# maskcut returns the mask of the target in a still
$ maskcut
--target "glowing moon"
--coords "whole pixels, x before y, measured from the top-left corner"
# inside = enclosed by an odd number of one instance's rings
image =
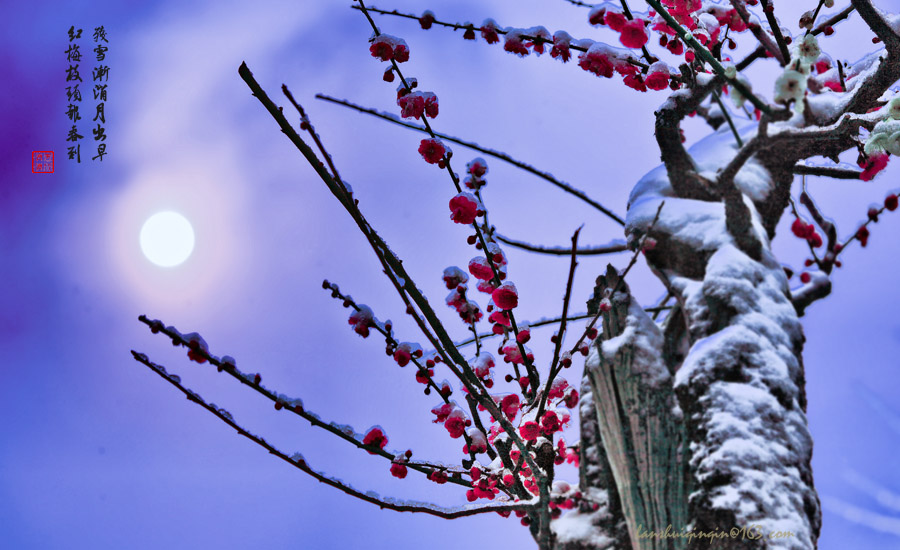
[[[162,267],[174,267],[184,262],[190,255],[194,247],[194,231],[189,221],[180,214],[170,211],[166,211],[152,215],[144,224],[140,232],[140,246],[145,256],[153,263]]]

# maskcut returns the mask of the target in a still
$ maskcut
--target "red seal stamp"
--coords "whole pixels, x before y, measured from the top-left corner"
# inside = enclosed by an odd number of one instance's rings
[[[32,173],[54,173],[54,151],[32,151]]]

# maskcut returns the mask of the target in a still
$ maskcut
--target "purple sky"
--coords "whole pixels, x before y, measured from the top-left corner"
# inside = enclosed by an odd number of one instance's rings
[[[501,548],[531,548],[530,535],[514,521],[492,516],[454,521],[383,511],[324,486],[245,440],[130,358],[134,348],[165,364],[206,399],[230,410],[243,425],[289,452],[302,451],[312,466],[368,491],[453,505],[464,502],[462,491],[411,476],[401,481],[390,476],[387,463],[309,427],[206,367],[199,367],[136,320],[141,313],[204,335],[213,354],[234,356],[243,370],[262,373],[265,385],[303,399],[308,409],[362,431],[375,423],[385,427],[393,449],[412,448],[420,459],[459,460],[461,443],[429,420],[436,401],[383,354],[382,342],[353,335],[342,308],[319,285],[326,277],[394,323],[401,340],[419,340],[361,234],[242,82],[236,71],[243,60],[279,105],[281,82],[305,105],[367,216],[396,251],[459,338],[465,334],[443,302],[442,269],[469,261],[468,231],[448,221],[446,201],[455,194],[446,174],[420,160],[417,134],[312,99],[318,91],[392,111],[395,85],[381,82],[382,65],[368,55],[366,20],[344,2],[154,2],[136,6],[105,1],[55,2],[37,9],[7,2],[3,7],[0,171],[0,418],[0,537],[7,548],[373,548],[450,550],[478,544]],[[900,547],[900,408],[895,403],[900,349],[897,212],[875,225],[868,248],[849,250],[829,298],[813,306],[804,320],[809,421],[815,441],[814,474],[826,510],[820,549]],[[448,30],[421,31],[415,21],[375,18],[384,31],[405,38],[413,54],[404,72],[441,97],[436,129],[506,151],[580,187],[622,215],[631,185],[659,161],[652,133],[653,111],[665,95],[638,92],[545,57],[522,60]],[[582,222],[584,245],[622,237],[619,227],[534,177],[490,159],[486,203],[501,232],[526,241],[563,245]],[[104,24],[109,34],[108,156],[101,164],[89,161],[86,142],[81,165],[65,160],[65,49],[70,25],[89,30]],[[441,19],[566,29],[574,36],[610,40],[610,34],[587,26],[586,11],[559,0],[469,1],[428,3]],[[524,318],[558,315],[568,261],[510,250],[510,277],[518,285]],[[845,236],[896,184],[900,169],[896,160],[873,183],[809,180],[810,191]],[[165,270],[146,261],[138,245],[138,230],[151,213],[177,209],[194,224],[198,247],[184,266]],[[853,61],[873,45],[857,17],[821,43],[826,52]],[[627,256],[581,259],[572,307],[581,312],[593,280],[609,261],[624,268]],[[784,262],[799,267],[806,256],[784,225],[774,247]],[[641,302],[651,304],[663,292],[643,266],[630,277]],[[32,150],[55,150],[55,174],[33,176],[28,165]],[[750,71],[761,94],[770,95],[774,62]],[[777,7],[786,27],[815,3]],[[534,335],[538,362],[550,357],[547,329]],[[421,13],[421,2],[398,0],[381,5]],[[686,137],[696,142],[707,130],[691,120]],[[455,146],[457,171],[475,154]],[[875,486],[888,490],[894,499],[877,498]],[[900,12],[900,0],[878,4]]]

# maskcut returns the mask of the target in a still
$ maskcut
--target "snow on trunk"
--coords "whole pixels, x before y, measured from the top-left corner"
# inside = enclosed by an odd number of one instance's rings
[[[674,371],[674,388],[684,418],[690,467],[689,527],[700,533],[755,527],[761,534],[781,533],[786,536],[749,541],[739,538],[695,539],[689,547],[723,549],[750,548],[807,550],[815,548],[821,522],[820,504],[814,488],[810,464],[812,445],[805,414],[806,403],[801,352],[804,339],[784,271],[769,250],[769,241],[755,206],[773,186],[757,163],[748,163],[734,179],[753,217],[751,229],[763,247],[756,260],[743,252],[726,229],[724,203],[676,198],[663,167],[650,172],[635,187],[630,198],[626,232],[633,238],[649,232],[658,245],[645,256],[656,274],[676,296],[679,305],[670,313],[669,326],[681,326],[683,330],[668,330],[659,350]],[[698,143],[690,152],[698,168],[724,167],[734,154],[729,135],[719,132]],[[650,226],[662,200],[666,202],[655,225]],[[658,370],[649,364],[643,370]]]

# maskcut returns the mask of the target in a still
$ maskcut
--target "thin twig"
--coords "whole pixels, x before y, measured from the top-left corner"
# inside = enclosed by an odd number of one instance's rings
[[[551,386],[556,375],[560,371],[559,364],[560,354],[566,330],[568,315],[568,311],[574,277],[577,266],[577,262],[578,250],[577,246],[578,238],[583,225],[577,229],[573,235],[570,254],[571,257],[563,301],[563,307],[561,317],[560,327],[556,335],[556,339],[553,356],[551,363],[549,374],[546,381],[538,409],[537,418],[541,418],[548,399]]]
[[[779,24],[774,14],[774,10],[770,9],[768,0],[760,0],[764,12],[771,29],[772,33],[784,59],[785,63],[789,61],[791,57],[784,37],[781,31]]]
[[[501,242],[513,247],[536,253],[559,256],[566,256],[571,254],[571,249],[563,247],[546,247],[532,244],[510,238],[498,233],[494,233],[494,237]],[[624,244],[614,244],[581,248],[577,251],[578,255],[586,256],[593,255],[601,255],[622,252],[628,250],[628,246]]]
[[[791,169],[793,173],[799,175],[805,175],[826,177],[836,179],[847,179],[856,180],[860,179],[861,171],[852,169],[823,166],[810,166],[798,164]]]
[[[468,148],[501,160],[541,178],[568,193],[580,199],[606,215],[620,225],[625,226],[624,220],[606,207],[590,197],[584,192],[556,178],[552,174],[538,169],[524,162],[515,159],[507,154],[481,146],[473,142],[468,141],[442,133],[433,132],[433,136],[452,143],[456,143]],[[424,126],[401,120],[392,114],[361,106],[348,101],[317,93],[316,98],[349,108],[362,113],[368,114],[407,128],[422,132],[429,132]]]
[[[722,101],[718,92],[718,91],[713,90],[712,95],[720,108],[736,140],[738,147],[743,147],[743,142],[738,132],[730,114]]]
[[[303,402],[298,398],[291,398],[271,391],[261,384],[255,382],[253,377],[237,368],[235,364],[223,362],[219,358],[200,348],[196,349],[191,348],[194,353],[205,359],[219,370],[225,372],[242,384],[252,389],[267,398],[274,403],[279,404],[281,408],[297,415],[309,422],[311,426],[325,430],[359,448],[392,461],[399,456],[378,447],[366,445],[358,438],[354,434],[350,434],[339,428],[337,424],[324,422],[318,415],[308,411],[302,406],[291,406],[291,403]],[[159,332],[169,337],[174,344],[189,347],[189,342],[185,341],[181,333],[172,330],[159,320],[152,320],[142,314],[138,319],[153,331]],[[466,474],[465,470],[452,469],[442,465],[423,462],[406,464],[411,468],[425,474],[438,470],[446,471],[451,473]],[[448,481],[471,488],[471,484],[455,477],[451,477]]]
[[[250,432],[237,423],[231,414],[208,403],[198,394],[180,383],[180,379],[167,373],[164,367],[149,360],[146,355],[132,350],[131,352],[135,360],[142,363],[178,389],[191,401],[199,405],[236,430],[238,434],[247,438],[265,449],[271,454],[283,460],[318,480],[347,494],[386,509],[402,512],[423,513],[447,519],[451,519],[485,513],[513,510],[532,510],[537,504],[529,501],[523,502],[510,502],[453,509],[446,508],[431,504],[409,503],[381,499],[373,492],[364,493],[340,481],[312,469],[300,454],[289,456],[261,437]]]

